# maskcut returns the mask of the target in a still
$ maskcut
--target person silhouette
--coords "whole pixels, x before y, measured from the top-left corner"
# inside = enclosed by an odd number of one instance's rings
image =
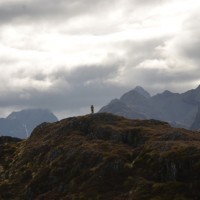
[[[95,106],[91,105],[91,114],[94,114],[94,107]]]

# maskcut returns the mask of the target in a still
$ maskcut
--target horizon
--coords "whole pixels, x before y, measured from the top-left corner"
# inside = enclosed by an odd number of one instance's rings
[[[9,111],[11,112],[6,113],[6,115],[2,116],[0,116],[0,118],[7,118],[11,113],[18,112],[25,110],[46,110],[51,112],[56,116],[58,120],[61,120],[65,118],[71,117],[82,116],[90,114],[91,110],[90,106],[92,105],[88,105],[87,110],[85,110],[85,112],[79,114],[73,115],[60,116],[58,115],[54,112],[48,108],[43,107],[27,108],[15,110]],[[144,88],[144,87],[137,85],[136,87],[121,94],[120,96],[113,99],[110,99],[106,104],[101,107],[97,109],[95,107],[94,105],[95,112],[93,113],[98,113],[99,109],[106,105],[110,102],[115,99],[119,99],[123,94],[124,96],[124,94],[136,89],[138,87],[142,88],[143,89],[147,92],[150,94],[151,97],[155,96],[159,94],[163,94],[166,91],[168,91],[175,94],[177,93],[178,94],[182,94],[191,90],[193,90],[197,89],[200,85],[199,84],[196,88],[192,88],[189,90],[181,92],[172,91],[168,90],[164,90],[154,94],[149,93],[149,91]]]

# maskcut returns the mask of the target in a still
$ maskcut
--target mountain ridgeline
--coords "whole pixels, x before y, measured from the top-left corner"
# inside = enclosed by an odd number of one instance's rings
[[[0,136],[9,136],[21,138],[27,138],[31,133],[34,128],[38,125],[44,122],[54,122],[58,121],[57,117],[52,113],[48,110],[44,109],[25,109],[27,110],[22,110],[17,112],[13,112],[5,118],[0,118]]]
[[[158,200],[200,200],[200,135],[196,132],[178,128],[172,128],[168,123],[154,120],[133,120],[118,116],[106,113],[99,113],[84,116],[68,118],[54,123],[44,123],[35,128],[30,137],[25,140],[7,137],[0,137],[0,199],[5,200],[40,200],[44,199],[53,200],[59,199],[66,200]]]
[[[195,89],[193,89],[181,94],[177,93],[173,93],[167,90],[160,94],[155,94],[157,95],[152,96],[146,91],[141,87],[137,86],[136,88],[122,95],[120,99],[116,99],[112,100],[109,104],[101,108],[99,112],[106,112],[127,117],[133,119],[153,119],[165,121],[169,123],[175,127],[180,127],[189,129],[196,130],[200,129],[200,112],[199,108],[200,102],[200,86]]]

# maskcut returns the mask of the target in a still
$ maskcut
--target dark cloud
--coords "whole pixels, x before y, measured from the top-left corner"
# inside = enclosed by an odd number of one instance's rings
[[[103,13],[106,11],[112,12],[116,4],[123,5],[131,12],[131,9],[136,11],[136,6],[154,6],[157,4],[159,5],[168,1],[164,0],[152,0],[146,1],[142,0],[135,0],[131,1],[127,0],[123,1],[119,0],[114,0],[110,2],[106,0],[97,1],[89,0],[56,0],[58,1],[50,0],[30,0],[32,1],[16,2],[6,2],[0,4],[0,23],[19,22],[32,21],[32,22],[40,20],[48,22],[49,21],[57,21],[58,19],[62,22],[66,21],[73,17],[84,15],[91,15],[99,13]]]
[[[135,70],[135,74],[136,73],[138,78],[141,79],[143,79],[143,83],[144,81],[145,85],[150,84],[159,84],[164,86],[165,85],[170,84],[174,84],[174,85],[178,83],[181,84],[188,83],[190,82],[199,80],[198,70],[186,71],[174,71],[173,73],[170,71],[166,69],[160,69],[154,68],[156,69],[139,69]]]
[[[126,58],[125,58],[128,62],[128,67],[135,67],[142,62],[149,59],[157,59],[161,57],[160,52],[156,51],[158,47],[163,45],[167,38],[165,37],[161,37],[159,38],[154,38],[143,40],[142,42],[140,41],[125,41],[116,46],[117,48],[121,48],[125,50],[126,54],[125,52]]]
[[[71,17],[80,16],[80,15],[93,13],[99,11],[97,10],[105,9],[108,3],[105,0],[101,1],[83,0],[76,0],[78,1],[70,0],[56,0],[58,1],[50,0],[41,0],[43,1],[36,0],[32,1],[24,2],[17,2],[15,3],[11,2],[7,2],[0,5],[0,21],[5,23],[13,21],[17,22],[29,20],[30,21],[39,20],[43,20],[47,22],[49,21],[47,20],[55,20],[58,18],[63,21],[65,21]]]
[[[109,79],[115,77],[118,72],[119,66],[112,64],[114,65],[106,67],[104,66],[84,66],[78,67],[74,70],[70,71],[65,70],[64,68],[53,72],[52,74],[47,75],[38,73],[37,75],[30,76],[33,80],[40,81],[44,81],[47,79],[51,79],[52,83],[52,86],[45,90],[41,91],[38,89],[28,86],[18,90],[14,91],[13,90],[0,97],[0,103],[1,107],[7,107],[11,105],[14,107],[38,107],[51,109],[56,112],[59,112],[66,108],[66,114],[67,112],[71,113],[82,107],[89,107],[89,105],[93,103],[95,106],[99,107],[111,99],[119,95],[124,89],[123,87],[115,85],[106,81]]]
[[[179,52],[185,57],[196,62],[197,65],[200,66],[200,36],[199,38],[200,32],[200,25],[199,23],[200,19],[200,15],[199,13],[195,13],[187,19],[183,25],[185,32],[182,37],[179,38],[177,47]]]
[[[50,75],[51,79],[55,80],[60,79],[62,79],[73,85],[77,84],[81,84],[86,83],[89,81],[91,82],[96,81],[103,81],[113,77],[116,75],[119,69],[120,62],[117,62],[117,60],[114,64],[110,65],[109,64],[104,66],[98,65],[79,66],[74,69],[70,70],[66,70],[65,68],[58,70],[57,70]]]
[[[196,61],[196,62],[199,66],[200,62],[200,39],[195,40],[197,41],[191,41],[189,42],[191,43],[186,46],[182,45],[181,53],[189,59],[195,61]]]

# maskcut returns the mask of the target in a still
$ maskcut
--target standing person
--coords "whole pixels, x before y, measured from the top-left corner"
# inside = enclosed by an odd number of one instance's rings
[[[94,114],[94,107],[95,106],[91,105],[91,114]]]

